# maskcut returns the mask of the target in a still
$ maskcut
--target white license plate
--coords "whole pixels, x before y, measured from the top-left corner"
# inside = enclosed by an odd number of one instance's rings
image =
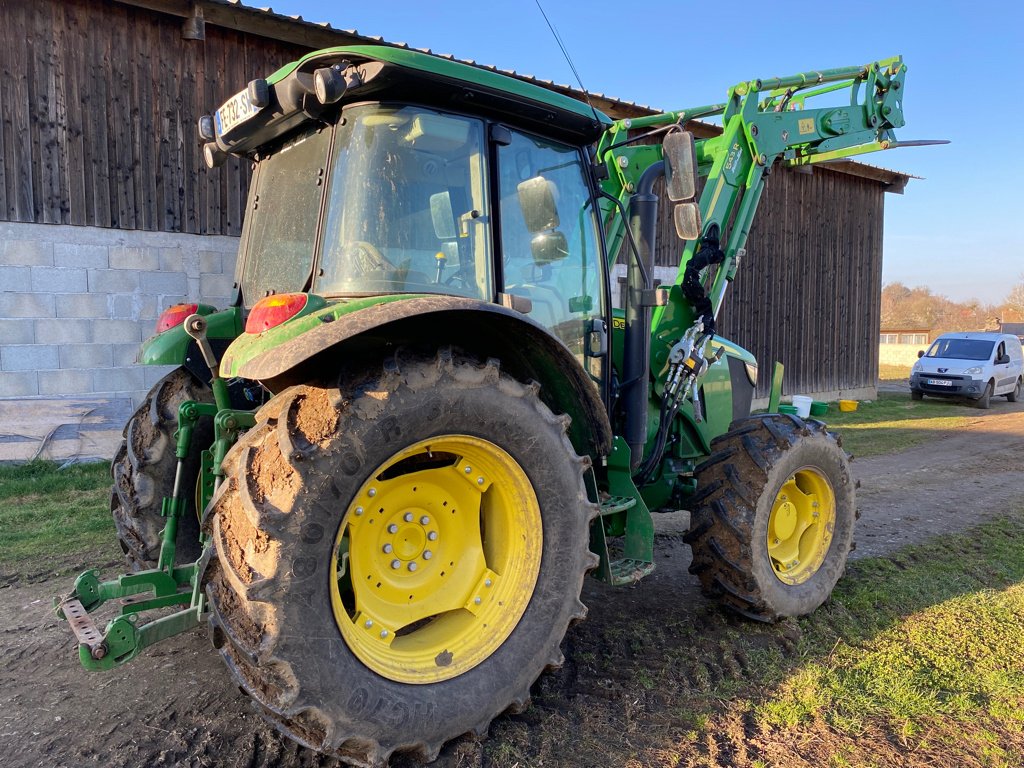
[[[949,380],[928,379],[927,384],[935,386],[939,386],[952,387],[954,382]]]
[[[247,90],[243,90],[232,97],[219,108],[215,114],[216,133],[219,137],[224,135],[259,112],[261,108],[252,104]]]

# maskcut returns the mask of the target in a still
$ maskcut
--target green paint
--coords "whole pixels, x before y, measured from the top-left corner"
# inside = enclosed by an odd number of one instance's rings
[[[514,98],[545,104],[554,108],[590,118],[596,114],[588,105],[576,99],[519,79],[485,69],[421,52],[393,47],[368,45],[334,47],[316,51],[282,67],[267,78],[267,82],[273,85],[307,64],[318,61],[335,61],[342,57],[374,60],[394,64],[405,69],[444,77],[501,92]],[[611,124],[611,118],[596,110],[598,121],[603,124]]]
[[[221,374],[226,378],[234,378],[245,364],[289,341],[325,323],[379,305],[414,298],[422,298],[425,294],[402,294],[377,296],[354,299],[327,300],[309,293],[309,301],[303,311],[278,326],[257,334],[243,333],[229,346],[221,360]]]
[[[184,364],[188,348],[192,340],[185,332],[181,324],[151,337],[142,343],[137,362],[144,365],[180,365]],[[217,339],[233,339],[242,333],[243,325],[241,307],[231,307],[219,311],[208,305],[200,305],[198,313],[205,316],[208,324],[207,337]]]

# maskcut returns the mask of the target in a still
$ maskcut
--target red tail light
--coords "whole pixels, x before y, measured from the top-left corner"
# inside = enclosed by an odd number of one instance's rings
[[[307,294],[301,293],[273,295],[266,297],[257,302],[250,313],[246,321],[245,332],[251,334],[257,334],[279,325],[297,314],[306,306],[308,299]]]
[[[179,304],[168,307],[159,317],[156,328],[156,333],[161,333],[183,323],[188,316],[195,313],[198,308],[198,304]]]

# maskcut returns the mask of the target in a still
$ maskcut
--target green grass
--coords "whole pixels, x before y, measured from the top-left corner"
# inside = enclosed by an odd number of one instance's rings
[[[828,415],[822,419],[842,435],[845,449],[858,456],[868,456],[901,451],[927,440],[937,439],[940,433],[957,430],[981,416],[973,407],[952,402],[929,399],[913,402],[908,394],[881,392],[874,402],[861,402],[855,412],[840,412],[837,404],[832,404]]]
[[[866,559],[853,564],[826,607],[800,622],[803,637],[796,652],[808,661],[781,679],[767,698],[753,707],[756,718],[764,728],[798,731],[815,722],[854,741],[866,733],[883,732],[906,750],[954,747],[965,754],[986,755],[990,765],[1014,765],[1024,754],[1024,639],[1024,525],[1019,518],[982,525],[962,535],[904,549],[891,559]]]
[[[121,557],[109,508],[109,465],[102,463],[73,465],[62,469],[52,462],[38,461],[18,466],[0,466],[0,576],[9,577],[81,563],[88,555],[111,560]]]

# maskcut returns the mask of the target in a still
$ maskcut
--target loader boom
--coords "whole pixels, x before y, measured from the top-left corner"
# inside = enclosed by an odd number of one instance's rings
[[[714,336],[716,319],[729,285],[734,280],[765,184],[775,164],[807,166],[877,151],[896,145],[893,130],[904,125],[902,99],[906,67],[899,56],[857,67],[807,72],[784,78],[756,79],[730,87],[726,102],[616,122],[603,133],[596,152],[606,174],[602,204],[611,259],[625,247],[628,261],[641,263],[631,268],[626,337],[635,345],[650,342],[647,366],[636,366],[637,355],[626,352],[627,366],[632,358],[635,368],[624,373],[628,440],[634,452],[634,470],[640,465],[640,450],[645,442],[646,370],[648,366],[657,392],[668,393],[663,402],[675,413],[685,396],[694,401],[698,396],[698,383],[707,366],[705,354]],[[676,203],[677,232],[680,220],[696,224],[700,232],[685,240],[675,281],[664,296],[656,297],[652,280],[654,245],[646,233],[642,213],[653,170],[664,160],[663,144],[637,144],[638,139],[682,130],[688,120],[721,116],[722,130],[716,137],[695,140],[694,147],[698,172],[705,182],[698,202]],[[821,96],[846,91],[849,93],[849,104],[815,107]],[[621,212],[632,203],[631,221],[625,221]],[[643,323],[643,333],[630,332],[630,324]],[[693,414],[700,421],[700,403],[694,403]],[[649,218],[646,232],[653,233]]]

